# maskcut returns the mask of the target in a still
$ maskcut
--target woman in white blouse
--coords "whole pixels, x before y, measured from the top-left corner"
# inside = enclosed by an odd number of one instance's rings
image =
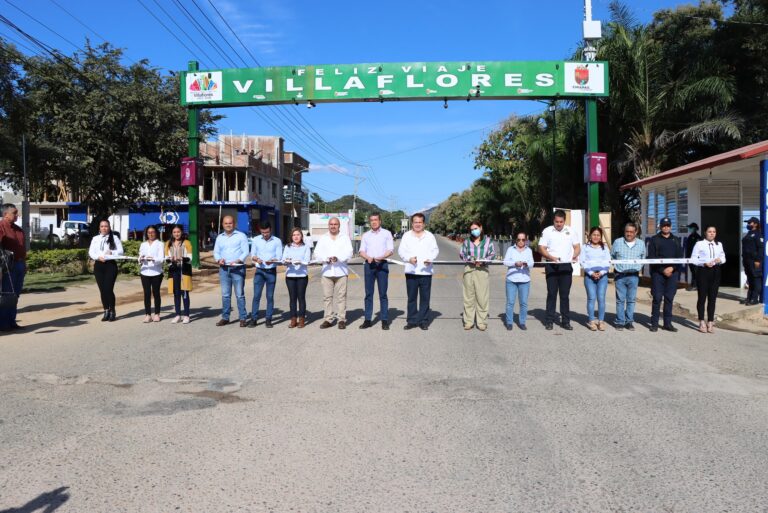
[[[158,240],[158,232],[156,226],[150,225],[145,230],[144,236],[145,240],[141,245],[139,251],[140,276],[144,294],[145,317],[143,323],[160,322],[161,298],[160,288],[163,278],[164,247],[162,242]],[[152,315],[151,304],[152,297],[154,300],[154,315]]]
[[[99,223],[99,234],[92,239],[89,248],[89,257],[94,260],[94,275],[100,292],[104,313],[101,322],[116,320],[114,287],[118,272],[117,264],[114,258],[123,255],[123,249],[120,239],[113,234],[109,221],[105,219]]]
[[[722,244],[716,240],[717,232],[715,226],[707,226],[704,233],[705,239],[695,243],[691,257],[693,262],[697,267],[696,275],[698,295],[697,307],[699,322],[699,331],[703,333],[714,333],[714,318],[716,301],[721,279],[721,267],[725,262],[725,254]],[[704,317],[705,303],[706,307],[707,318],[705,323]]]

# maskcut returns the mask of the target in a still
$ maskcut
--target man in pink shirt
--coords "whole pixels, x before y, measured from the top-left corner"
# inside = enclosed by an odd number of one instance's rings
[[[365,260],[364,269],[365,290],[364,311],[365,319],[360,328],[366,329],[372,326],[374,285],[378,283],[380,306],[380,318],[383,331],[389,329],[387,288],[389,271],[387,259],[393,254],[394,250],[393,238],[391,232],[381,227],[381,217],[379,213],[372,213],[369,217],[369,222],[371,229],[362,236],[359,254]]]

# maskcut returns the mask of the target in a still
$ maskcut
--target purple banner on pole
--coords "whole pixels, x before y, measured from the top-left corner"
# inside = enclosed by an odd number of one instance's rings
[[[760,229],[763,242],[768,236],[768,160],[762,160],[760,167]],[[764,314],[768,316],[768,302],[766,302],[766,296],[768,293],[768,273],[764,272],[768,263],[768,244],[763,244],[762,266],[763,278],[763,292],[762,296],[763,302]]]

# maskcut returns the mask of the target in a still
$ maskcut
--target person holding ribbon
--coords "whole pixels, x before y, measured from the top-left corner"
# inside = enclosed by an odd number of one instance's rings
[[[639,282],[639,276],[642,269],[642,264],[622,263],[615,263],[614,268],[614,282],[616,301],[616,314],[615,329],[619,331],[626,329],[634,332],[634,313]],[[632,260],[643,259],[647,256],[645,242],[637,238],[638,227],[634,222],[628,222],[624,227],[624,237],[615,240],[612,247],[611,258],[615,260]]]
[[[418,327],[423,330],[428,330],[433,263],[439,253],[437,242],[433,234],[425,229],[425,216],[421,212],[411,215],[411,229],[403,235],[398,248],[398,254],[405,263],[405,271],[407,299],[407,320],[404,329],[408,330]]]
[[[319,329],[328,329],[337,321],[337,329],[346,329],[346,314],[347,284],[349,271],[348,262],[353,257],[353,250],[351,240],[347,235],[340,232],[341,223],[338,217],[331,217],[328,222],[328,232],[319,239],[315,248],[315,258],[323,262],[321,282],[323,287],[324,307],[324,320]]]
[[[470,237],[462,243],[459,256],[462,261],[466,263],[463,274],[463,322],[465,330],[471,330],[475,324],[480,331],[486,331],[490,299],[490,292],[488,262],[494,259],[496,254],[492,240],[483,233],[483,226],[479,221],[475,221],[470,224]]]
[[[138,259],[140,267],[140,275],[144,296],[145,315],[143,323],[160,322],[161,300],[160,288],[163,277],[163,265],[164,257],[163,244],[158,239],[158,233],[157,229],[154,225],[150,225],[145,229],[144,236],[144,240],[140,246]],[[154,299],[154,316],[152,313],[152,299]]]
[[[539,243],[538,249],[544,259],[548,262],[545,266],[545,275],[547,288],[545,330],[552,330],[556,315],[556,309],[558,294],[560,299],[561,327],[566,330],[571,330],[569,296],[572,283],[573,262],[577,262],[581,248],[580,235],[573,231],[570,227],[565,225],[566,216],[564,210],[555,210],[553,217],[553,225],[546,228],[542,233]]]
[[[311,247],[305,242],[303,233],[300,228],[293,228],[291,235],[291,242],[283,249],[283,260],[286,266],[285,277],[286,284],[289,294],[289,306],[291,318],[289,328],[304,328],[306,321],[306,293],[308,282],[308,264],[311,258]]]
[[[381,325],[383,330],[389,330],[388,307],[388,299],[387,294],[388,286],[389,266],[387,259],[394,253],[393,237],[391,232],[381,226],[381,214],[372,212],[369,217],[370,230],[364,233],[361,239],[359,254],[364,261],[364,283],[365,287],[364,310],[364,321],[359,329],[366,329],[372,326],[374,291],[375,285],[378,289]]]
[[[123,248],[119,238],[114,237],[110,223],[106,218],[99,222],[99,234],[92,238],[89,249],[89,257],[95,262],[93,271],[100,293],[104,314],[101,320],[103,322],[107,321],[111,322],[116,320],[114,287],[118,274],[118,270],[115,258],[123,255]]]
[[[224,326],[229,324],[231,309],[231,293],[234,286],[239,316],[239,324],[241,328],[247,327],[247,314],[244,290],[245,274],[245,261],[249,253],[248,240],[245,233],[235,230],[235,220],[233,216],[227,215],[222,218],[222,227],[224,231],[218,234],[214,248],[214,257],[219,266],[219,274],[222,298],[222,316],[215,326]]]
[[[605,331],[604,321],[610,257],[610,253],[603,240],[603,230],[599,227],[592,227],[589,233],[588,240],[580,254],[580,262],[584,270],[584,282],[587,295],[587,312],[588,318],[587,327],[592,331]],[[594,314],[595,300],[598,305],[598,314],[596,320]]]
[[[652,310],[650,332],[658,331],[662,298],[664,302],[663,311],[663,329],[674,333],[678,329],[672,325],[672,313],[674,298],[676,294],[681,268],[680,264],[661,263],[650,265],[652,302]],[[648,257],[652,259],[683,259],[683,249],[679,238],[671,233],[671,218],[665,217],[660,220],[660,231],[649,240]]]
[[[504,265],[508,268],[506,276],[506,309],[505,322],[507,330],[512,330],[514,323],[514,308],[517,297],[519,301],[519,313],[518,320],[520,329],[526,331],[527,309],[527,303],[530,287],[530,271],[534,264],[532,252],[528,245],[528,240],[526,232],[519,232],[515,238],[515,245],[507,249],[504,259]]]
[[[168,274],[168,291],[174,298],[175,317],[170,323],[190,324],[190,298],[189,293],[192,289],[192,269],[191,262],[192,248],[191,243],[187,239],[181,225],[175,225],[171,232],[171,239],[166,243],[165,253],[169,261]]]
[[[256,268],[256,272],[253,279],[254,293],[252,303],[251,320],[250,327],[256,327],[261,297],[266,285],[265,328],[273,328],[272,319],[274,307],[274,292],[276,283],[277,263],[282,261],[282,256],[283,247],[280,239],[272,235],[271,224],[267,221],[263,221],[260,225],[260,236],[253,238],[251,248],[251,259]]]
[[[721,266],[725,263],[726,259],[722,243],[716,240],[718,230],[713,226],[707,226],[704,232],[705,238],[697,242],[693,248],[691,257],[693,262],[697,267],[696,273],[698,298],[697,303],[697,310],[699,321],[699,331],[703,333],[714,333],[714,318],[716,301],[721,279]],[[707,316],[706,323],[704,319],[705,303]]]

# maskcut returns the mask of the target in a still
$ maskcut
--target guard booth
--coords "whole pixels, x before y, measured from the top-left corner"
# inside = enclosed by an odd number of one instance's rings
[[[718,238],[723,245],[727,260],[722,269],[722,286],[744,288],[746,281],[741,260],[741,239],[746,232],[746,220],[754,216],[760,218],[760,162],[768,157],[768,141],[762,141],[669,170],[625,185],[622,190],[640,188],[642,229],[645,237],[656,234],[659,220],[664,217],[672,219],[672,232],[684,240],[690,234],[687,226],[693,222],[698,223],[702,235],[707,225],[713,225],[717,228]]]

